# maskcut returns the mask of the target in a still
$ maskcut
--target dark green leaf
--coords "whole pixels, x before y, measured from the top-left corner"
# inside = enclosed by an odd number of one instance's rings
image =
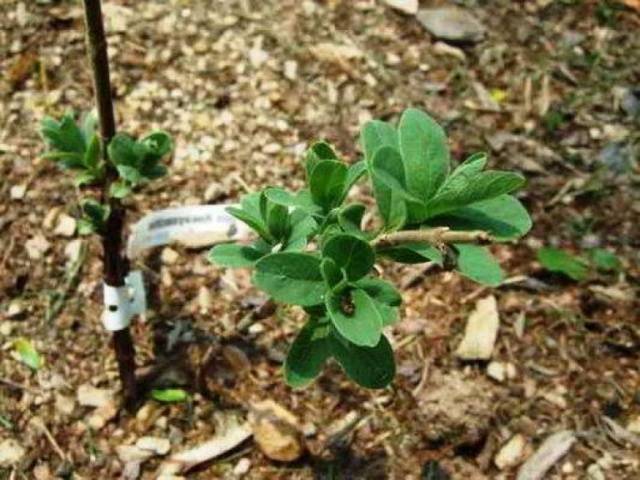
[[[302,250],[307,245],[308,239],[314,235],[318,227],[317,223],[313,218],[313,217],[303,210],[297,209],[291,213],[291,222],[292,226],[286,243],[285,250]]]
[[[320,267],[323,278],[328,288],[332,289],[338,285],[346,280],[343,272],[336,264],[332,259],[328,258],[324,258],[321,263]]]
[[[285,377],[287,384],[294,388],[300,388],[306,386],[316,378],[320,372],[325,362],[331,355],[331,327],[329,323],[312,317],[301,330],[292,344],[287,355],[284,366]]]
[[[52,151],[46,153],[42,155],[42,158],[56,162],[60,166],[65,169],[74,170],[85,169],[84,160],[84,156],[78,153],[68,152]]]
[[[123,164],[115,166],[118,172],[120,177],[127,182],[135,186],[142,181],[142,177],[140,173],[136,167],[131,166]]]
[[[278,204],[270,203],[267,212],[267,223],[268,229],[272,237],[277,240],[282,240],[287,238],[291,229],[289,212],[287,207]]]
[[[367,169],[367,165],[365,161],[361,160],[352,165],[348,169],[344,189],[341,202],[346,197],[353,185],[366,173]]]
[[[46,117],[41,123],[41,134],[51,149],[67,153],[76,153],[84,156],[86,145],[82,132],[76,123],[72,115],[66,113],[58,123],[54,118]]]
[[[362,221],[366,208],[363,204],[355,203],[354,204],[350,204],[340,209],[338,213],[338,222],[341,228],[346,232],[357,236],[361,234],[361,227]]]
[[[401,228],[406,220],[407,213],[405,203],[400,194],[392,190],[381,181],[372,175],[372,163],[373,157],[376,151],[383,146],[389,146],[398,149],[399,147],[397,134],[394,128],[387,123],[375,120],[366,123],[361,131],[361,142],[370,176],[378,209],[387,230],[393,230]]]
[[[379,311],[376,307],[374,300],[362,289],[354,289],[349,291],[334,291],[327,294],[325,305],[334,326],[341,335],[354,344],[362,346],[376,346],[380,339],[383,324],[383,320]]]
[[[445,132],[430,116],[418,109],[406,109],[402,116],[398,128],[400,150],[406,174],[408,191],[416,197],[423,201],[427,201],[433,197],[446,178],[449,167],[449,154]]]
[[[126,165],[126,166],[138,168],[141,160],[139,149],[136,145],[136,140],[125,134],[119,133],[110,141],[107,149],[109,158],[114,165]]]
[[[526,180],[519,174],[513,172],[499,171],[486,171],[469,178],[459,174],[454,182],[444,184],[442,189],[438,191],[435,197],[426,204],[427,219],[482,201],[510,193],[522,187]]]
[[[212,263],[225,267],[237,268],[253,266],[255,262],[265,255],[265,253],[253,247],[244,245],[232,244],[221,244],[213,247],[208,254],[208,260]]]
[[[338,160],[338,159],[331,145],[324,141],[320,141],[311,145],[306,154],[305,163],[305,167],[307,175],[307,179],[310,180],[313,171],[318,164],[323,160]]]
[[[584,280],[587,276],[589,271],[588,267],[588,263],[585,259],[570,254],[563,250],[551,247],[544,247],[537,251],[538,260],[547,270],[563,274],[577,281]]]
[[[334,331],[331,346],[332,355],[342,367],[349,378],[365,388],[377,389],[386,387],[393,379],[395,372],[395,364],[392,349],[386,337],[381,336],[379,342],[373,348],[355,345]]]
[[[228,213],[246,224],[256,232],[262,238],[269,242],[273,240],[266,226],[260,217],[255,216],[248,212],[244,209],[240,209],[235,207],[227,207],[226,210]]]
[[[148,135],[141,140],[140,141],[148,150],[154,158],[159,159],[173,150],[173,143],[171,137],[167,132],[161,131],[156,131]]]
[[[402,263],[413,264],[422,263],[430,261],[437,263],[439,265],[443,264],[444,259],[441,251],[431,245],[419,243],[406,243],[401,245],[385,248],[378,250],[378,254],[388,257],[397,262]]]
[[[285,303],[306,306],[316,305],[322,303],[324,293],[326,289],[320,270],[320,259],[310,254],[295,252],[283,252],[268,255],[260,259],[255,265],[254,282],[256,286],[272,296],[274,300]]]
[[[341,268],[345,271],[349,280],[353,281],[357,280],[367,274],[373,267],[375,260],[375,254],[369,243],[357,237],[347,234],[338,234],[328,239],[322,248],[323,257],[329,257]]]
[[[392,284],[381,279],[370,277],[366,277],[354,283],[354,286],[365,291],[371,298],[381,303],[391,306],[396,307],[400,305],[402,301],[402,297]]]
[[[372,163],[373,175],[391,190],[398,193],[405,199],[417,204],[422,202],[407,190],[405,172],[403,165],[399,150],[389,146],[383,146],[376,151],[373,157]]]
[[[501,195],[494,198],[474,203],[468,206],[452,211],[445,215],[436,217],[430,220],[429,224],[433,226],[447,226],[454,230],[484,230],[491,234],[497,241],[512,240],[524,235],[530,230],[532,223],[527,211],[517,199],[509,195]]]
[[[504,277],[503,271],[498,263],[486,247],[468,244],[453,244],[458,253],[457,264],[457,270],[463,275],[481,284],[492,286],[497,286],[503,281]]]
[[[343,163],[333,160],[321,160],[314,168],[311,174],[310,183],[310,191],[314,203],[322,207],[325,212],[327,212],[340,204],[345,186],[347,174],[347,167]]]

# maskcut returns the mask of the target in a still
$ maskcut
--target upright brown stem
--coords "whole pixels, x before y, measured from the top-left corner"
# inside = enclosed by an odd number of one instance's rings
[[[108,160],[106,147],[115,134],[115,121],[111,90],[106,36],[104,30],[101,4],[101,0],[83,0],[84,4],[86,33],[89,56],[93,73],[94,86],[104,158],[106,165],[106,176],[102,190],[102,199],[109,202],[111,211],[102,240],[104,257],[103,262],[103,276],[106,284],[115,287],[123,287],[128,268],[127,262],[122,253],[124,219],[125,213],[121,203],[116,199],[108,197],[111,184],[119,176]],[[113,344],[127,407],[133,407],[137,398],[137,385],[135,375],[135,351],[129,327],[113,332]]]

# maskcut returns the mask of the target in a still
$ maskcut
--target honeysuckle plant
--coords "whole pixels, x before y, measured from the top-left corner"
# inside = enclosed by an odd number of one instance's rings
[[[209,251],[209,260],[223,267],[249,267],[253,269],[253,283],[277,302],[299,306],[306,312],[307,320],[290,347],[284,366],[285,380],[293,387],[304,387],[316,378],[328,360],[333,357],[353,381],[366,388],[384,388],[394,378],[395,366],[392,348],[382,330],[398,321],[401,295],[393,285],[380,277],[374,265],[383,258],[402,263],[434,262],[444,267],[452,266],[463,275],[486,285],[499,285],[504,274],[484,243],[516,240],[531,228],[531,220],[526,210],[512,194],[524,185],[525,179],[518,173],[486,169],[487,155],[476,153],[452,170],[445,132],[428,114],[416,109],[408,109],[403,114],[397,127],[378,120],[365,123],[360,138],[365,158],[348,166],[328,143],[319,142],[312,145],[305,155],[306,188],[296,192],[274,187],[246,195],[238,207],[229,207],[228,212],[251,228],[258,238],[251,244],[228,243],[216,246]],[[379,227],[363,228],[365,205],[348,201],[348,193],[355,183],[366,174],[371,182],[379,216]]]
[[[42,157],[53,161],[60,167],[72,175],[73,183],[79,187],[93,187],[100,186],[105,182],[107,167],[118,173],[115,181],[110,182],[109,197],[123,199],[139,187],[167,174],[167,167],[160,162],[172,151],[173,145],[170,135],[162,131],[155,131],[138,140],[124,133],[118,133],[108,142],[106,160],[102,150],[105,148],[96,129],[96,117],[90,113],[77,121],[72,113],[67,113],[58,120],[47,116],[42,120],[40,131],[48,150]],[[81,213],[78,225],[79,234],[97,233],[102,235],[106,234],[106,224],[111,212],[110,204],[88,196],[79,199]]]

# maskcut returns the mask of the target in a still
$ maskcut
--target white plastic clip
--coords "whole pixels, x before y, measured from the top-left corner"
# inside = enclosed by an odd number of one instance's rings
[[[103,283],[104,303],[104,310],[102,318],[104,327],[109,331],[117,331],[126,328],[130,325],[131,318],[135,315],[144,313],[146,310],[146,297],[142,275],[141,271],[137,270],[129,273],[125,280],[125,286],[121,287],[112,287]]]

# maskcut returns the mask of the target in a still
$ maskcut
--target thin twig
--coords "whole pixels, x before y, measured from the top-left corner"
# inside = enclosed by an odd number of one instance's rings
[[[111,212],[102,238],[104,256],[103,263],[103,273],[104,281],[108,286],[119,287],[123,286],[128,269],[128,263],[122,252],[123,244],[124,209],[118,200],[109,196],[110,185],[118,178],[118,173],[108,159],[107,146],[116,133],[114,112],[111,91],[107,45],[100,0],[83,0],[84,6],[88,53],[93,73],[94,86],[102,144],[102,153],[106,168],[106,177],[102,186],[102,203],[108,200]],[[113,332],[113,345],[124,392],[126,407],[133,408],[138,397],[135,373],[135,351],[129,327]]]
[[[371,244],[376,248],[383,248],[400,245],[408,243],[425,243],[439,248],[451,243],[474,243],[485,244],[492,241],[491,235],[485,231],[480,230],[466,231],[455,231],[451,230],[447,227],[436,227],[428,229],[399,231],[381,235]]]

